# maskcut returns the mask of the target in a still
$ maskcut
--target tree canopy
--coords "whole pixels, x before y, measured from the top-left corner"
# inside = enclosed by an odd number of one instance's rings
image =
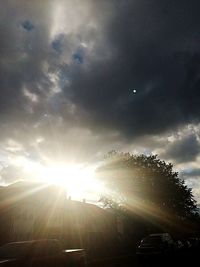
[[[142,215],[143,216],[149,216],[157,218],[160,220],[170,221],[173,216],[182,220],[193,217],[196,212],[196,202],[193,196],[192,191],[185,183],[183,179],[179,178],[178,172],[173,171],[173,165],[164,161],[159,159],[156,154],[148,156],[144,155],[132,155],[128,153],[121,153],[113,151],[107,155],[103,164],[97,169],[97,174],[101,180],[102,178],[111,192],[110,196],[115,195],[115,199],[121,199],[121,205],[132,211]],[[113,202],[108,200],[109,198],[109,194],[103,198],[104,204],[113,205]]]

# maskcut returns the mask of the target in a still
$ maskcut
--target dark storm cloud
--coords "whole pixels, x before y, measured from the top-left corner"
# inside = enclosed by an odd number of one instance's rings
[[[73,12],[68,6],[73,5],[73,1],[50,1],[40,2],[36,1],[30,4],[25,1],[20,1],[19,5],[11,1],[6,1],[0,10],[0,32],[1,36],[0,55],[0,79],[1,83],[0,110],[0,126],[1,130],[0,135],[0,152],[5,154],[6,161],[11,164],[14,157],[25,157],[31,161],[34,155],[35,161],[39,162],[45,157],[60,161],[64,160],[77,161],[94,159],[97,153],[97,147],[102,147],[100,154],[106,152],[103,146],[109,145],[110,139],[115,143],[115,137],[105,132],[102,137],[96,133],[92,132],[85,123],[87,116],[85,110],[71,102],[67,94],[63,94],[62,89],[63,85],[70,84],[71,77],[65,73],[62,73],[62,69],[70,69],[70,73],[78,71],[79,66],[84,63],[84,59],[87,54],[83,41],[88,40],[96,36],[93,26],[88,29],[83,26],[84,22],[78,17],[73,21],[74,17]],[[73,32],[68,20],[69,28],[70,29],[52,33],[59,18],[56,14],[56,8],[61,4],[68,12],[68,16],[71,16],[70,22],[73,27],[78,19],[80,25]],[[10,140],[23,145],[23,150],[17,151],[11,158],[10,153],[7,149]],[[3,175],[5,181],[13,169],[6,174]],[[88,22],[93,21],[93,17],[89,15]],[[16,148],[12,145],[10,148],[13,152]],[[15,171],[13,171],[13,178],[15,175]],[[109,141],[105,142],[104,137]]]
[[[30,5],[25,1],[20,1],[20,5],[14,4],[13,1],[7,1],[1,4],[0,15],[0,33],[1,37],[0,52],[0,83],[1,87],[0,94],[0,124],[1,130],[0,134],[1,142],[5,139],[12,138],[28,145],[29,142],[33,142],[33,138],[42,135],[44,121],[48,121],[49,129],[51,122],[44,118],[45,114],[50,113],[60,115],[63,111],[65,106],[65,113],[67,113],[69,101],[65,100],[61,92],[53,93],[50,91],[55,88],[54,81],[49,76],[58,72],[59,59],[52,47],[50,39],[51,23],[52,14],[49,10],[51,6],[51,2],[45,3],[36,1]],[[50,129],[48,134],[49,138],[53,135]]]
[[[40,136],[45,140],[39,144],[38,152],[53,150],[48,154],[53,155],[55,150],[60,151],[60,147],[64,147],[66,152],[73,141],[70,137],[70,132],[79,132],[77,152],[83,148],[92,154],[100,150],[105,151],[105,146],[116,149],[126,143],[127,148],[133,139],[151,134],[156,135],[167,130],[175,128],[179,125],[199,121],[200,110],[198,101],[200,80],[199,72],[200,60],[199,46],[200,34],[199,1],[110,1],[81,1],[75,6],[73,1],[34,1],[30,4],[21,0],[18,5],[16,1],[7,1],[1,4],[0,15],[0,32],[1,36],[0,55],[0,79],[1,83],[0,112],[1,141],[10,138],[24,144],[26,150],[32,151],[36,137]],[[60,7],[69,13],[59,20],[60,15],[54,16]],[[54,30],[56,24],[59,31]],[[75,147],[71,145],[69,151]],[[57,141],[61,142],[58,148]],[[110,147],[112,142],[115,147]],[[88,149],[90,143],[92,147]]]
[[[163,155],[165,158],[174,160],[175,162],[180,163],[195,161],[200,152],[200,145],[197,139],[196,135],[192,134],[189,136],[183,137],[181,140],[175,141],[170,145],[168,147]]]
[[[131,137],[141,135],[158,133],[179,125],[194,121],[199,121],[200,111],[198,101],[200,94],[199,88],[200,82],[199,71],[200,61],[198,44],[200,39],[199,1],[109,1],[112,12],[112,16],[109,22],[103,30],[104,38],[104,46],[97,49],[96,54],[103,54],[107,49],[111,56],[103,60],[90,59],[90,67],[86,70],[81,68],[77,71],[71,73],[71,92],[73,102],[88,112],[91,125],[101,127],[114,128]],[[136,87],[137,93],[132,93]]]
[[[104,129],[114,129],[131,138],[141,135],[156,134],[181,124],[198,120],[200,113],[198,104],[200,79],[199,75],[200,57],[198,47],[200,36],[199,28],[200,22],[198,11],[199,1],[178,1],[174,2],[168,1],[92,1],[92,9],[95,14],[93,19],[98,25],[97,30],[82,25],[76,34],[62,32],[50,42],[51,17],[46,10],[48,5],[36,3],[31,10],[25,5],[26,15],[20,10],[12,8],[9,1],[4,6],[5,11],[14,17],[12,23],[9,17],[1,16],[1,47],[0,51],[1,59],[0,65],[1,91],[2,96],[0,102],[1,115],[12,111],[19,112],[22,117],[28,109],[28,104],[23,92],[23,87],[27,87],[29,91],[39,97],[39,103],[35,104],[35,109],[31,116],[27,114],[28,118],[38,119],[37,114],[46,111],[57,112],[64,116],[62,106],[62,94],[54,101],[46,102],[52,82],[42,69],[44,62],[48,63],[53,72],[58,72],[60,76],[60,86],[64,85],[63,78],[68,77],[70,84],[64,89],[65,97],[84,112],[79,114],[81,120],[93,131]],[[95,43],[93,51],[86,53],[87,48],[81,47],[80,43],[86,40],[86,46],[91,41]],[[66,63],[60,60],[65,53],[70,55],[73,64]],[[106,11],[110,18],[103,24],[101,16]],[[132,92],[136,87],[137,93]],[[101,41],[97,40],[101,35]]]
[[[8,1],[2,5],[1,9],[0,26],[1,41],[0,52],[0,70],[1,92],[0,103],[1,119],[11,122],[12,118],[17,120],[17,116],[21,116],[26,113],[26,106],[28,102],[23,93],[23,88],[26,87],[32,92],[41,96],[41,97],[45,95],[45,90],[48,91],[49,82],[41,71],[41,63],[48,55],[47,31],[44,31],[46,23],[41,23],[41,17],[45,17],[44,12],[39,10],[39,8],[35,8],[36,15],[34,19],[35,23],[37,20],[37,28],[33,31],[33,25],[28,19],[21,23],[21,19],[24,15],[29,16],[33,16],[29,9],[29,14],[21,14],[21,11],[19,10]],[[43,92],[39,89],[38,82],[45,88]],[[28,11],[26,10],[27,6],[24,4],[24,12]],[[14,115],[9,117],[9,114],[13,114]]]

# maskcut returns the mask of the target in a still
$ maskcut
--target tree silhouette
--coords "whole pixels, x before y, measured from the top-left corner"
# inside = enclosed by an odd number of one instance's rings
[[[123,207],[146,218],[153,218],[161,222],[170,223],[174,222],[176,225],[178,221],[185,221],[196,216],[196,202],[192,194],[191,189],[186,186],[184,181],[179,177],[177,172],[173,171],[173,165],[157,158],[157,155],[152,155],[148,156],[144,155],[132,155],[128,153],[121,153],[113,151],[107,155],[103,164],[98,168],[97,173],[98,177],[104,181],[110,190],[110,195],[105,196],[101,199],[105,206],[112,208],[124,206]],[[119,202],[116,207],[114,203],[111,199],[113,195],[115,200]]]

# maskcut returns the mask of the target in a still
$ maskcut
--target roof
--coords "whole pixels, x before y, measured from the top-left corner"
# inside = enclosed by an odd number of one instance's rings
[[[42,208],[55,206],[56,203],[56,209],[63,208],[65,204],[66,210],[72,210],[76,212],[88,214],[95,216],[110,217],[111,213],[103,209],[96,205],[84,202],[76,201],[77,200],[66,199],[66,195],[64,190],[58,186],[41,183],[21,182],[17,182],[8,186],[4,186],[4,187],[0,189],[0,210],[4,209],[5,210],[20,205],[32,205],[36,207],[42,207]]]
[[[4,208],[3,209],[17,205],[20,203],[26,203],[28,202],[34,204],[41,203],[44,205],[53,205],[51,204],[58,200],[62,201],[64,199],[60,197],[65,195],[65,191],[61,188],[57,186],[40,183],[18,182],[16,183],[15,183],[0,189],[0,209]]]

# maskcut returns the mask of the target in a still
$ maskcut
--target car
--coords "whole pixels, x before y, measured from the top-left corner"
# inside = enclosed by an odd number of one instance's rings
[[[175,244],[173,239],[169,233],[154,233],[156,234],[151,234],[142,239],[139,246],[138,246],[136,254],[139,256],[149,256],[158,255],[169,254],[173,252],[175,248]]]
[[[197,248],[199,245],[199,239],[196,237],[192,237],[187,240],[190,242],[192,248]]]
[[[177,240],[175,243],[176,245],[176,249],[179,251],[183,249],[184,247],[184,245],[182,241],[181,240]]]
[[[183,247],[185,251],[186,251],[191,248],[192,245],[191,244],[189,240],[185,239],[183,239],[182,242],[184,247]]]
[[[69,266],[86,267],[86,257],[84,249],[73,249],[63,250],[62,246],[60,241],[55,239],[42,239],[40,240],[35,240],[18,242],[14,242],[8,243],[0,247],[0,266],[19,267],[21,266],[28,267],[32,266],[37,267],[43,267],[41,266],[49,267],[54,267],[52,266],[60,267]]]

